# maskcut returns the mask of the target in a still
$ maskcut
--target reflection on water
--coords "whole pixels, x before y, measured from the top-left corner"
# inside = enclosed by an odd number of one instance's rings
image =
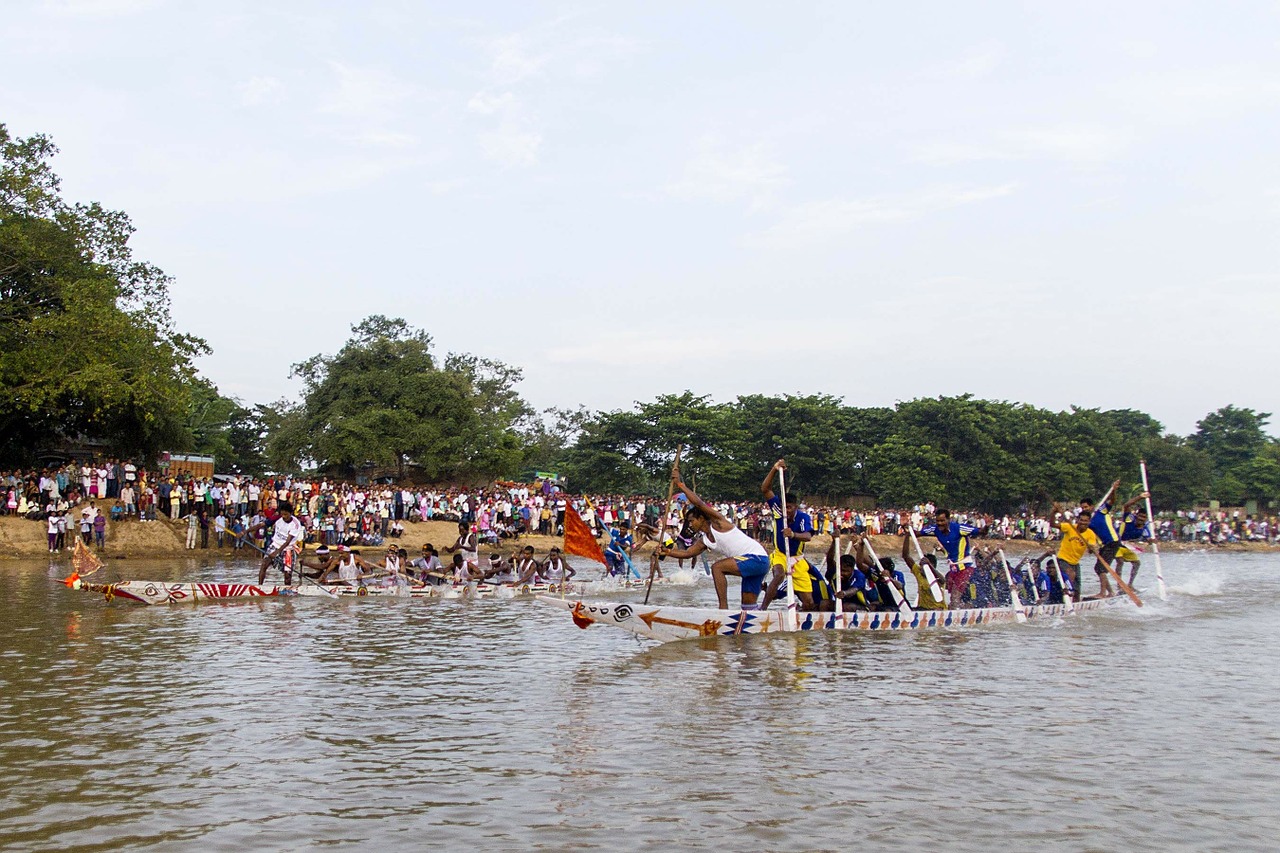
[[[896,636],[853,634],[715,638],[659,647],[598,626],[582,632],[560,613],[526,601],[283,600],[147,608],[68,592],[38,563],[0,565],[5,642],[0,654],[0,842],[6,848],[290,849],[305,846],[420,848],[428,843],[489,848],[725,849],[988,848],[995,845],[1109,849],[1267,848],[1279,836],[1276,708],[1280,693],[1271,652],[1280,622],[1276,556],[1166,557],[1172,600],[1049,622]],[[129,564],[129,575],[162,579],[249,577],[250,566]],[[658,603],[706,603],[713,597],[705,586],[655,589]]]

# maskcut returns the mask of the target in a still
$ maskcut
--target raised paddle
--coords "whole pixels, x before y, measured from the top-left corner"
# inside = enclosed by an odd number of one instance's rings
[[[661,549],[665,544],[665,533],[674,497],[675,487],[675,479],[679,469],[679,464],[684,444],[679,444],[673,464],[668,496],[662,517],[659,520],[658,548]],[[650,571],[644,600],[644,604],[648,604],[658,563],[658,559],[652,559],[650,565]],[[658,554],[655,550],[654,557]]]
[[[1163,575],[1161,560],[1152,510],[1146,465],[1144,460],[1140,460],[1140,467],[1143,489],[1147,496],[1145,500],[1149,529],[1151,533],[1151,543],[1154,555],[1158,597],[1162,600],[1167,600],[1167,590]]]
[[[935,600],[944,606],[948,606],[946,600],[943,595],[935,572],[929,567],[924,558],[924,553],[908,516],[907,527],[917,555],[917,562],[928,579],[930,591]]]
[[[841,542],[840,529],[837,522],[834,528],[833,543],[832,547],[835,565],[834,570],[834,612],[837,618],[843,616],[843,600],[839,594],[843,591],[842,587]]]
[[[1102,564],[1112,579],[1116,581],[1117,585],[1131,600],[1138,607],[1142,607],[1143,603],[1131,586],[1124,582],[1111,565],[1110,561],[1103,560],[1100,555],[1095,559]],[[1100,511],[1100,507],[1107,503],[1116,487],[1116,483],[1113,483],[1104,496],[1095,506],[1095,512]]]
[[[787,595],[786,622],[790,627],[793,631],[798,623],[798,606],[794,591],[793,574],[794,557],[789,553],[791,549],[784,537],[782,541],[786,567]],[[785,479],[785,467],[779,467],[778,472],[781,518],[778,523],[782,523],[784,530],[788,525]],[[775,542],[781,535],[783,531],[775,529]]]
[[[1004,573],[1010,590],[1011,602],[1011,606],[1014,611],[1016,621],[1020,623],[1024,623],[1028,620],[1022,606],[1020,597],[1013,583],[1009,566],[1003,549],[998,549],[998,553],[1002,564]]]

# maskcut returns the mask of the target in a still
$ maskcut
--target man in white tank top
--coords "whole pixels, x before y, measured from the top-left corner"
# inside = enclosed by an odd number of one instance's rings
[[[770,570],[769,558],[762,546],[733,524],[728,518],[704,501],[683,483],[677,471],[672,478],[673,488],[686,496],[692,505],[685,513],[685,521],[697,536],[689,548],[681,550],[659,547],[658,556],[673,556],[679,559],[692,558],[705,551],[713,557],[711,569],[720,609],[727,610],[727,575],[735,575],[742,579],[741,604],[742,610],[754,610],[763,584],[763,580]]]

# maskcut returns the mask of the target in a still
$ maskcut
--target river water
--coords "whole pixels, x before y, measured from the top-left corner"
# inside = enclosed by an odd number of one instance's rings
[[[0,564],[0,850],[39,850],[448,849],[825,850],[870,849],[1263,850],[1280,845],[1280,677],[1274,657],[1280,632],[1280,555],[1166,555],[1171,600],[1046,623],[888,636],[814,634],[729,638],[660,646],[599,626],[580,631],[563,613],[526,601],[277,600],[149,607],[69,591],[48,580],[65,570],[31,562]],[[130,563],[110,568],[111,578],[249,579],[248,563]],[[708,583],[655,590],[655,602],[705,604],[715,600]]]

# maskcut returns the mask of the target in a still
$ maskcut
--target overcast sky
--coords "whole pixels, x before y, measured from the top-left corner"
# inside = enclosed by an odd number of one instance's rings
[[[214,350],[199,366],[225,393],[254,404],[297,394],[289,364],[342,346],[352,324],[370,313],[402,317],[433,335],[438,354],[464,350],[522,367],[521,393],[535,406],[617,408],[686,388],[724,402],[739,394],[832,393],[857,406],[965,392],[1050,407],[1140,408],[1181,434],[1226,402],[1279,413],[1275,380],[1280,339],[1280,3],[597,3],[320,3],[53,0],[7,3],[0,33],[0,118],[16,135],[51,134],[66,196],[125,210],[136,224],[135,253],[170,272],[177,327],[206,338]]]

